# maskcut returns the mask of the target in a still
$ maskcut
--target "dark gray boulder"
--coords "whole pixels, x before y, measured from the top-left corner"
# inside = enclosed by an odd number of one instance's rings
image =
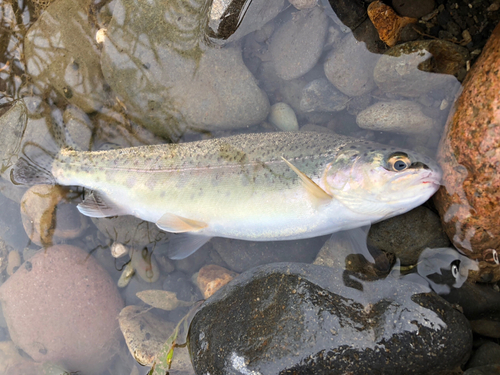
[[[205,302],[192,321],[189,334],[189,348],[196,374],[346,374],[428,374],[455,368],[469,358],[472,344],[472,333],[466,318],[443,299],[420,284],[411,282],[409,278],[390,277],[372,282],[363,281],[342,270],[308,264],[276,263],[255,268],[241,275]]]

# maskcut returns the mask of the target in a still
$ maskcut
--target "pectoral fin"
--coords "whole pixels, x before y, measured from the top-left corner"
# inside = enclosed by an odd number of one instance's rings
[[[176,260],[185,258],[192,254],[200,248],[207,242],[212,238],[208,236],[186,233],[181,233],[173,235],[169,238],[169,241],[167,253],[170,259]]]
[[[93,191],[87,195],[83,202],[77,205],[78,210],[84,215],[91,217],[100,218],[122,215],[128,214],[122,209],[111,202],[109,202],[98,193]]]
[[[177,233],[191,232],[198,231],[208,226],[207,224],[202,222],[186,218],[170,213],[166,213],[155,223],[160,229],[168,232]]]
[[[307,191],[309,195],[315,204],[319,205],[330,202],[332,200],[332,196],[327,193],[313,181],[296,167],[291,163],[283,157],[282,158],[287,164],[298,176],[303,186]]]

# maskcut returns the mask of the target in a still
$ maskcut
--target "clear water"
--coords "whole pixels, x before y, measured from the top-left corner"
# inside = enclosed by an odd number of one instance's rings
[[[251,4],[237,32],[227,40],[215,38],[213,30],[220,26],[218,19],[227,5],[225,1],[159,1],[117,0],[99,3],[58,0],[37,19],[44,2],[20,2],[3,1],[0,5],[1,39],[0,82],[0,104],[10,103],[15,99],[26,98],[29,112],[25,142],[33,142],[49,149],[57,149],[52,122],[63,121],[75,142],[82,148],[128,147],[169,141],[182,142],[249,132],[278,131],[267,118],[270,104],[285,102],[295,110],[300,128],[337,133],[419,151],[433,157],[449,111],[460,85],[455,77],[428,73],[436,81],[442,80],[442,85],[414,94],[385,93],[370,78],[380,55],[367,50],[340,21],[327,3],[318,5],[314,22],[300,21],[306,11],[300,13],[287,2],[277,1],[262,6],[261,14],[252,9],[258,2]],[[55,243],[72,244],[92,254],[117,283],[129,256],[114,260],[110,255],[110,247],[115,240],[141,251],[145,245],[158,264],[159,279],[149,285],[140,274],[141,263],[129,286],[119,289],[126,305],[139,303],[134,291],[162,288],[169,273],[183,271],[187,282],[203,265],[213,263],[217,254],[210,243],[189,258],[172,262],[160,251],[168,236],[156,230],[153,224],[114,221],[115,229],[101,225],[99,231],[90,219],[84,218],[83,224],[72,203],[59,206],[59,220],[54,225],[62,231],[82,225],[83,229],[72,239],[56,234],[50,239]],[[418,103],[427,117],[433,120],[431,127],[409,134],[361,129],[356,122],[356,114],[369,105],[392,99],[403,99]],[[304,112],[299,106],[302,89],[312,81],[325,78],[324,66],[332,50],[340,47],[353,51],[343,65],[339,62],[335,72],[352,77],[342,81],[346,95],[345,110]],[[6,170],[0,182],[0,237],[26,261],[39,246],[25,234],[18,204],[26,188],[11,185]],[[122,342],[115,360],[103,374],[147,373],[148,368],[137,366]],[[149,236],[149,244],[144,238],[136,243],[125,233],[114,239],[112,231],[125,225],[138,225],[134,229]],[[294,20],[313,31],[307,35],[279,32]],[[302,65],[312,64],[301,75],[288,57],[299,58]],[[187,310],[162,314],[176,324]],[[8,340],[8,329],[0,320],[0,340]],[[202,298],[192,285],[185,298]],[[371,51],[384,49],[381,41],[370,46]],[[359,88],[363,75],[367,75],[366,89]],[[75,188],[72,193],[77,202],[81,191]],[[317,53],[316,60],[302,56]],[[319,49],[312,47],[322,37]],[[359,69],[359,75],[351,75],[352,69]],[[285,51],[302,51],[293,55]],[[269,22],[258,22],[268,16]],[[8,277],[4,269],[3,282]]]

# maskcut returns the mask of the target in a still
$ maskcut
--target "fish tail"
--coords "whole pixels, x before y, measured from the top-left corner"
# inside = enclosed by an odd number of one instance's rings
[[[19,158],[11,171],[10,175],[12,183],[19,185],[21,184],[30,186],[40,184],[55,184],[55,178],[51,172],[53,163],[55,158],[54,154],[33,143],[26,143],[23,148],[22,154]]]

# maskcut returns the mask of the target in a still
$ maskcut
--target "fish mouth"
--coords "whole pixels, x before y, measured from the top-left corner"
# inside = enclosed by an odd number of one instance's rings
[[[417,184],[425,184],[434,185],[437,187],[441,186],[441,175],[433,172],[430,172],[417,181]]]

